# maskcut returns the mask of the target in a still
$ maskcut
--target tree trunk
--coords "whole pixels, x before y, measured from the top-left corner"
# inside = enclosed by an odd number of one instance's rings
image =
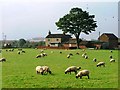
[[[79,36],[76,36],[77,44],[77,49],[79,49]]]

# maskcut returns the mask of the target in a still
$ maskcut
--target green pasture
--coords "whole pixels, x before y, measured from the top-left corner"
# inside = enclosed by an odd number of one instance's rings
[[[48,54],[48,56],[40,58],[35,58],[37,54],[41,53],[40,52],[40,49],[23,49],[27,52],[24,54],[25,53],[18,55],[17,52],[18,50],[16,49],[12,52],[6,52],[4,48],[2,52],[2,57],[4,57],[8,60],[6,62],[0,62],[0,64],[2,63],[2,88],[118,88],[118,50],[113,50],[113,53],[110,53],[110,50],[88,50],[88,49],[85,51],[89,57],[87,60],[82,57],[83,52],[80,48],[80,50],[45,50],[43,51]],[[69,67],[70,66],[81,66],[81,70],[86,69],[90,71],[90,79],[89,79],[85,76],[81,79],[76,79],[74,73],[70,74],[65,74],[64,72],[67,67]],[[35,68],[39,65],[42,66],[42,65],[46,65],[49,66],[52,72],[52,75],[49,74],[45,75],[36,74]],[[106,67],[96,67],[96,64],[100,61],[104,61],[106,63]],[[115,63],[110,63],[109,60],[110,60],[109,57],[111,54],[116,61]],[[65,56],[70,53],[73,53],[73,57],[72,55],[69,59]],[[96,58],[98,61],[96,62],[92,62],[93,58]],[[80,55],[76,55],[76,51],[80,53]],[[62,54],[58,53],[61,51],[62,51]],[[53,51],[53,53],[50,52]]]

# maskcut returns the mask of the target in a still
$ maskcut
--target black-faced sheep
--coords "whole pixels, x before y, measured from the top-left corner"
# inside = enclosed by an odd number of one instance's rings
[[[47,56],[47,54],[45,53],[41,54],[44,56]]]
[[[83,57],[86,59],[88,59],[88,56],[86,55]]]
[[[6,62],[6,59],[5,58],[1,58],[0,61],[1,62]]]
[[[43,73],[47,73],[51,74],[52,73],[49,67],[47,66],[42,66],[43,70]]]
[[[62,54],[61,50],[60,53],[61,54]]]
[[[110,55],[109,58],[112,59],[112,55]]]
[[[24,53],[26,52],[22,50],[21,52]]]
[[[84,53],[83,52],[82,57],[85,58],[85,54],[86,55],[88,54]]]
[[[76,54],[79,55],[78,51]]]
[[[73,56],[73,54],[71,53],[68,55]]]
[[[88,76],[88,80],[90,78],[89,75],[90,71],[89,73],[89,70],[82,70],[81,72],[80,70],[76,76],[76,78],[79,78],[79,76],[81,80],[82,78],[82,76]]]
[[[105,67],[105,62],[100,62],[96,65],[97,67],[100,66],[100,67],[103,66]]]
[[[94,57],[93,62],[96,62],[98,60],[95,58]]]
[[[18,50],[17,54],[21,54],[20,50],[19,52]]]
[[[112,49],[110,52],[113,53]]]
[[[77,70],[81,69],[81,67],[71,66],[69,67],[65,70],[65,74],[70,73],[71,75],[71,72],[75,72],[75,74],[77,74]]]
[[[42,57],[41,56],[41,54],[39,54],[35,57],[38,58]]]
[[[110,59],[110,62],[115,62],[115,59]]]
[[[42,66],[37,66],[36,69],[36,73],[38,74],[42,74],[43,76],[43,70]]]
[[[70,55],[68,53],[67,58],[70,58]]]

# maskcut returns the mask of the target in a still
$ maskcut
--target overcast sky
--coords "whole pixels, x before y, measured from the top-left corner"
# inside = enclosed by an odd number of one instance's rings
[[[46,34],[47,36],[49,30],[53,33],[63,33],[59,30],[57,30],[57,28],[55,24],[55,22],[57,22],[59,18],[64,16],[65,14],[69,13],[70,9],[75,7],[82,8],[84,12],[84,10],[88,11],[90,15],[95,15],[95,19],[97,22],[97,26],[96,31],[91,33],[90,35],[86,35],[83,33],[82,32],[80,36],[81,38],[90,39],[97,39],[100,31],[101,35],[103,33],[114,33],[117,37],[118,35],[118,4],[117,0],[113,2],[105,0],[99,2],[92,0],[84,0],[87,2],[83,2],[83,0],[72,0],[62,1],[64,0],[57,1],[51,0],[51,2],[47,0],[43,1],[37,0],[10,0],[3,0],[0,4],[0,29],[1,35],[0,39],[2,39],[2,33],[7,36],[7,39],[19,39],[21,38],[28,39],[36,37],[46,37]],[[99,1],[101,0],[97,0]]]

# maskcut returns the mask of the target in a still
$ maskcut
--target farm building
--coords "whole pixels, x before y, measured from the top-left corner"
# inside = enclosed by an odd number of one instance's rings
[[[51,34],[50,30],[49,32],[45,39],[46,43],[46,46],[51,47],[58,47],[62,46],[63,43],[67,41],[71,38],[73,38],[69,35],[63,34]]]
[[[103,33],[98,39],[99,41],[105,43],[103,44],[107,44],[106,45],[109,49],[113,49],[118,47],[118,38],[112,33]]]

